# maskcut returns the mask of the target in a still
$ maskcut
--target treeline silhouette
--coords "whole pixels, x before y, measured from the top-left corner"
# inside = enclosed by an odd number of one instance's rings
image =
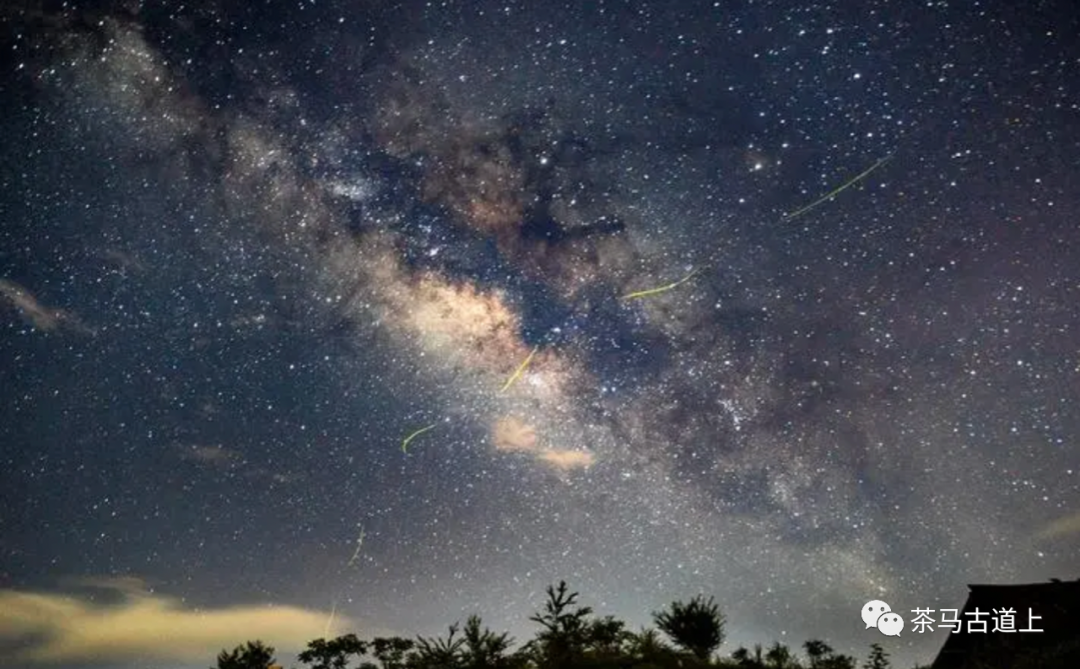
[[[842,669],[859,669],[855,658],[837,653],[822,640],[809,640],[802,646],[803,655],[778,642],[768,647],[738,648],[727,658],[717,654],[725,638],[726,619],[713,599],[699,596],[687,602],[677,601],[651,615],[655,626],[632,632],[614,616],[596,617],[590,607],[578,605],[578,593],[569,591],[565,581],[547,588],[547,599],[542,610],[529,618],[541,627],[534,638],[515,649],[513,639],[506,633],[496,633],[484,626],[479,616],[470,616],[463,626],[455,622],[443,637],[380,637],[366,641],[349,634],[331,639],[313,639],[297,660],[312,669],[542,669]],[[218,655],[216,669],[268,669],[275,666],[274,649],[258,641],[252,641]],[[892,666],[885,651],[874,643],[861,669],[886,669]]]

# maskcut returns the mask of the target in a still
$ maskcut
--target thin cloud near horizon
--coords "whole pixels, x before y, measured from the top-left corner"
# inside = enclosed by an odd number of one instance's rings
[[[12,641],[25,647],[6,656],[0,655],[0,662],[18,661],[34,664],[39,663],[121,661],[169,661],[206,663],[224,648],[232,648],[250,639],[263,639],[281,654],[304,648],[310,640],[326,636],[329,612],[277,604],[231,606],[222,608],[196,609],[187,607],[177,598],[139,590],[133,586],[137,579],[81,579],[81,583],[96,589],[106,589],[118,596],[119,602],[112,604],[95,603],[88,595],[0,589],[0,641]],[[347,617],[335,616],[330,634],[337,635],[356,628],[356,622]]]

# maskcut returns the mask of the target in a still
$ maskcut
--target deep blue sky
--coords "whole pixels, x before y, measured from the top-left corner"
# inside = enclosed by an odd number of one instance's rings
[[[1078,198],[1080,179],[1080,27],[1071,3],[741,3],[392,3],[208,4],[119,3],[81,12],[57,7],[2,11],[0,190],[0,602],[0,649],[10,661],[205,666],[218,648],[261,635],[291,661],[296,645],[331,626],[339,632],[429,634],[472,612],[524,639],[547,584],[565,578],[595,609],[644,625],[650,612],[677,598],[714,594],[730,620],[725,654],[741,644],[821,638],[858,657],[878,641],[903,665],[933,658],[941,633],[887,638],[862,626],[857,611],[867,599],[887,599],[896,611],[962,606],[968,582],[1011,583],[1075,577],[1080,536],[1080,412]],[[138,643],[155,624],[177,640],[153,657]],[[890,159],[819,206],[790,217],[886,158]],[[673,290],[633,300],[622,296],[672,283],[698,272]],[[537,354],[507,391],[500,389],[535,347]],[[402,453],[404,437],[435,424]]]

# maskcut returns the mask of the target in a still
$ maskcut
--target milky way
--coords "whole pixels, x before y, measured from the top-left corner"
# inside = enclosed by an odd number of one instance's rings
[[[1080,506],[1077,205],[1078,23],[1067,3],[1033,8],[750,3],[567,6],[328,3],[261,9],[228,3],[190,8],[124,3],[91,12],[5,9],[0,280],[3,499],[0,533],[0,652],[41,660],[128,662],[153,657],[201,667],[236,640],[199,625],[201,614],[293,649],[331,624],[338,632],[428,634],[472,612],[524,639],[545,585],[564,578],[596,609],[639,625],[671,599],[713,594],[729,618],[729,645],[822,638],[855,655],[884,638],[860,630],[858,610],[866,599],[888,599],[896,610],[961,606],[969,583],[1075,578]],[[139,618],[181,631],[182,648],[148,647],[116,630]],[[931,633],[883,641],[901,663],[929,659],[944,637]],[[72,628],[51,626],[64,610]]]

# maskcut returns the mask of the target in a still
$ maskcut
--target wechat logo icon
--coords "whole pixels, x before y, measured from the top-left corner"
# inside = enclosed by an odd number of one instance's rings
[[[904,621],[902,617],[892,611],[890,606],[886,602],[879,600],[870,600],[861,608],[861,617],[866,626],[865,629],[876,628],[883,634],[887,636],[899,636],[904,626]]]

